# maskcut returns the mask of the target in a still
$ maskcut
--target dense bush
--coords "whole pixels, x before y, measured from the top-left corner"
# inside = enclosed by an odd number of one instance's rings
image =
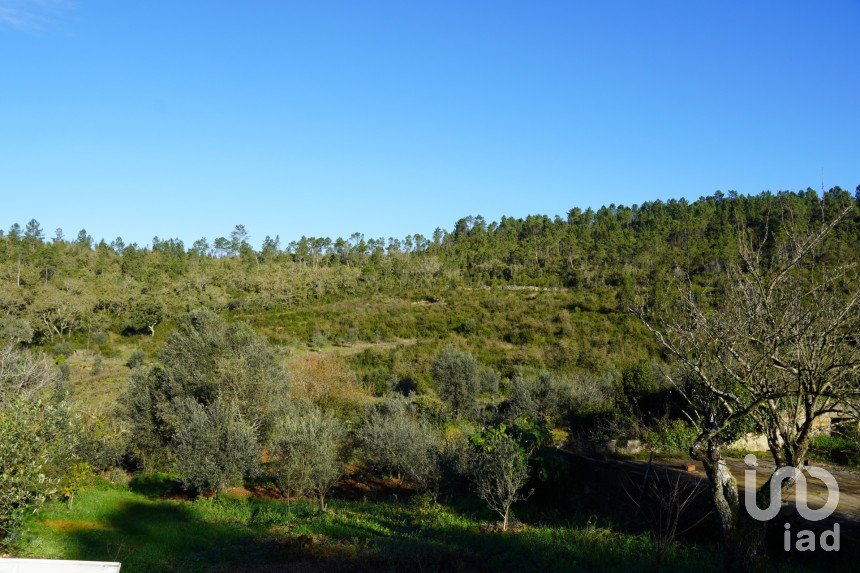
[[[481,390],[481,372],[477,362],[470,353],[448,346],[436,358],[431,367],[431,375],[436,385],[436,389],[439,395],[456,414],[469,416],[474,415],[477,409],[477,398]]]
[[[562,424],[573,412],[582,413],[599,408],[611,401],[611,392],[608,388],[602,389],[600,380],[577,378],[571,379],[547,372],[537,374],[523,373],[515,375],[511,381],[509,395],[504,408],[509,421],[523,416],[533,420],[546,420],[554,424]]]
[[[638,363],[623,369],[617,402],[620,410],[626,414],[636,414],[640,416],[646,416],[659,415],[666,406],[665,397],[660,392],[660,385],[655,374],[655,368],[646,363]]]
[[[44,502],[57,489],[58,481],[47,477],[50,466],[54,461],[49,443],[45,441],[44,430],[41,423],[44,412],[38,403],[14,400],[4,404],[0,412],[0,544],[19,525],[24,515]]]
[[[99,356],[97,356],[94,361],[91,371],[91,375],[98,376],[103,370],[103,359]]]
[[[0,317],[0,344],[10,343],[17,344],[28,344],[33,341],[34,333],[33,329],[28,321],[10,316]]]
[[[123,457],[127,451],[127,436],[124,430],[123,422],[110,414],[86,412],[76,416],[75,420],[77,439],[76,437],[75,451],[76,457],[98,470],[107,471],[120,465]]]
[[[840,433],[829,434],[821,434],[813,438],[810,447],[812,456],[819,459],[855,467],[860,467],[860,433],[856,426],[849,428],[842,428]]]
[[[193,312],[180,319],[178,328],[170,336],[161,353],[164,374],[171,391],[177,396],[188,395],[204,405],[224,397],[237,406],[244,419],[258,431],[258,436],[264,443],[269,435],[273,422],[280,414],[288,398],[287,376],[273,347],[257,335],[247,323],[230,323],[210,311],[202,309]]]
[[[418,417],[407,398],[395,394],[387,397],[381,402],[368,408],[362,421],[355,433],[362,457],[372,470],[382,474],[408,480],[420,489],[427,489],[438,479],[440,441],[436,430],[429,424]]]
[[[62,390],[58,385],[58,375],[45,357],[32,356],[27,352],[8,347],[0,350],[0,544],[18,526],[26,513],[37,508],[49,497],[57,493],[61,480],[75,458],[76,432]]]
[[[701,430],[683,419],[673,419],[666,417],[662,417],[655,420],[645,432],[645,441],[653,448],[665,452],[686,454]]]
[[[206,407],[194,400],[186,399],[176,407],[177,431],[173,441],[173,451],[177,474],[185,490],[201,496],[216,493],[230,486],[239,484],[256,469],[259,456],[259,449],[254,430],[239,414],[237,409],[222,401],[216,401]]]
[[[155,335],[155,327],[164,319],[164,312],[161,305],[152,300],[138,300],[130,305],[125,313],[123,331],[126,334],[145,333]]]

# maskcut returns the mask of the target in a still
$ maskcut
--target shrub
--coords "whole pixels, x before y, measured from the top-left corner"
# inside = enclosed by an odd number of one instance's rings
[[[0,341],[9,342],[15,344],[29,344],[33,341],[34,333],[33,329],[28,321],[10,316],[0,317]]]
[[[56,372],[45,357],[37,357],[25,352],[8,347],[0,351],[0,544],[15,530],[26,513],[37,508],[50,496],[56,493],[63,473],[73,463],[76,434],[72,431],[72,421],[62,392],[58,390]]]
[[[57,491],[59,476],[54,474],[58,461],[58,453],[55,448],[56,441],[63,438],[54,434],[50,418],[58,415],[57,411],[38,402],[19,399],[5,403],[0,409],[0,543],[15,530],[26,513],[39,507],[46,499]]]
[[[857,439],[857,431],[847,431],[843,428],[843,435],[837,434],[820,434],[811,439],[810,452],[813,457],[820,458],[833,462],[854,467],[860,466],[860,440]]]
[[[91,371],[91,375],[96,376],[102,372],[103,368],[103,360],[99,355],[94,361]]]
[[[208,407],[191,400],[186,400],[177,408],[178,428],[174,441],[174,455],[177,473],[184,489],[198,495],[206,495],[220,492],[227,487],[240,484],[257,466],[259,448],[253,428],[242,419],[236,408],[218,400]]]
[[[146,359],[146,354],[143,350],[139,349],[135,349],[130,355],[126,362],[126,366],[131,369],[137,368],[143,365]]]
[[[456,478],[469,480],[472,476],[472,469],[476,455],[476,449],[465,434],[458,428],[452,428],[451,431],[447,432],[445,442],[440,457],[440,469],[446,480],[451,480]]]
[[[162,322],[164,315],[162,307],[156,302],[152,300],[139,300],[130,305],[126,312],[124,317],[123,332],[129,334],[147,333],[154,336],[155,332],[155,327]]]
[[[72,508],[76,493],[85,487],[89,482],[93,473],[92,467],[87,462],[76,462],[69,467],[66,473],[60,480],[60,494],[66,501],[69,509]]]
[[[303,403],[297,406],[294,411],[279,420],[277,427],[273,451],[275,457],[273,464],[279,486],[289,496],[290,491],[300,495],[312,495],[318,499],[321,512],[326,510],[326,495],[331,486],[342,476],[343,468],[341,451],[345,432],[343,424],[330,413],[322,411],[319,407]]]
[[[681,419],[670,419],[665,416],[656,420],[652,428],[646,432],[645,437],[647,443],[660,450],[668,452],[679,452],[686,453],[699,434],[699,430],[686,421]]]
[[[315,349],[319,349],[324,347],[329,341],[329,337],[326,332],[320,331],[315,331],[312,335],[310,341],[310,347]]]
[[[73,350],[72,346],[68,341],[64,341],[58,343],[53,346],[52,351],[53,355],[58,358],[66,358],[72,354]]]
[[[649,414],[661,406],[662,400],[658,399],[657,395],[660,389],[652,368],[646,363],[639,363],[622,370],[619,404],[625,413]]]
[[[431,375],[435,383],[438,394],[456,414],[473,416],[477,409],[477,397],[481,390],[481,381],[479,365],[469,352],[460,351],[452,346],[447,346],[436,358],[431,367]]]
[[[490,368],[481,372],[481,391],[485,394],[492,396],[498,394],[501,382],[501,375],[495,370]]]
[[[578,401],[578,390],[575,382],[544,372],[536,376],[516,375],[511,382],[511,388],[507,403],[507,408],[510,419],[515,419],[524,416],[533,420],[547,419],[554,423],[559,422],[574,410]]]
[[[473,335],[477,335],[480,330],[478,322],[473,318],[468,318],[459,325],[455,330],[457,332],[462,335],[466,336]]]
[[[347,331],[345,337],[345,342],[349,344],[356,344],[360,339],[358,330],[354,327],[350,327]]]
[[[364,418],[356,431],[356,437],[364,460],[374,471],[410,481],[420,489],[427,489],[437,480],[439,472],[439,439],[435,430],[427,423],[417,417],[413,414],[408,398],[395,394],[366,410]]]
[[[395,378],[387,367],[378,367],[372,369],[362,377],[365,388],[379,396],[389,389],[392,384],[396,382],[396,376]]]
[[[98,470],[105,470],[117,466],[127,450],[127,437],[121,421],[108,413],[87,413],[75,418],[77,439],[75,453],[78,459],[85,461]]]

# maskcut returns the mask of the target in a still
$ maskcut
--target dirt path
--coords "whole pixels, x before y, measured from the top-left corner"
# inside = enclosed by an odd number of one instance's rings
[[[849,468],[813,461],[810,465],[821,467],[829,471],[835,478],[839,487],[839,501],[834,518],[840,521],[850,521],[860,524],[860,472]],[[823,483],[817,479],[807,476],[808,481],[807,496],[807,501],[810,507],[814,509],[823,506],[826,502],[828,493]],[[756,487],[762,486],[775,470],[775,466],[771,460],[759,459],[756,475],[757,479]],[[728,465],[743,491],[745,466],[742,459],[728,459]],[[783,494],[785,501],[795,501],[795,490],[793,486]],[[704,472],[698,471],[703,476]],[[698,464],[698,470],[702,464]]]
[[[835,478],[839,486],[840,492],[839,502],[833,519],[849,522],[860,525],[860,471],[854,469],[823,463],[815,462],[811,464],[828,470]],[[807,498],[810,508],[815,509],[823,506],[827,498],[827,490],[823,483],[816,479],[807,477],[808,481]],[[701,463],[696,463],[696,470],[688,473],[684,468],[688,460],[676,460],[660,460],[653,462],[656,466],[699,478],[706,479]],[[757,481],[756,488],[764,484],[776,467],[770,459],[759,459],[756,474]],[[743,497],[744,491],[744,473],[746,468],[743,460],[730,458],[727,462],[732,473],[738,482]],[[644,473],[648,462],[639,460],[613,460],[609,462],[637,473]],[[785,502],[795,501],[795,491],[793,485],[783,494]]]

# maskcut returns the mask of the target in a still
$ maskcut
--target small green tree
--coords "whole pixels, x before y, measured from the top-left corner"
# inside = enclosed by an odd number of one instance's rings
[[[342,445],[346,433],[343,424],[330,413],[322,411],[319,407],[302,403],[291,413],[280,420],[276,432],[277,437],[274,448],[275,459],[273,464],[279,486],[288,496],[291,491],[299,495],[311,495],[317,498],[321,512],[326,511],[326,495],[330,488],[343,474]]]
[[[66,501],[69,509],[73,506],[75,495],[86,486],[93,474],[93,468],[89,463],[80,461],[72,464],[60,481],[60,492],[62,496]]]
[[[494,430],[473,436],[472,442],[478,448],[471,469],[472,479],[477,495],[486,502],[489,508],[499,514],[502,519],[502,530],[507,531],[511,506],[517,501],[526,499],[530,494],[523,494],[522,489],[529,478],[528,452],[502,430]]]
[[[477,408],[477,397],[481,390],[481,373],[477,361],[467,352],[459,350],[452,346],[448,346],[436,358],[431,367],[431,375],[435,383],[438,394],[447,403],[455,414],[473,416]]]

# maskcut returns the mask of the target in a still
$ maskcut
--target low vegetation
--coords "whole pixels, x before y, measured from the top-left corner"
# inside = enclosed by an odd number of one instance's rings
[[[515,533],[487,533],[483,530],[489,514],[467,499],[452,500],[450,504],[425,504],[423,496],[409,500],[331,500],[330,511],[320,514],[316,502],[294,501],[288,510],[286,503],[260,498],[225,495],[193,502],[161,499],[132,491],[125,487],[101,482],[80,495],[72,511],[61,504],[50,504],[32,521],[18,544],[20,554],[32,556],[120,560],[124,571],[234,571],[275,569],[283,563],[309,570],[332,570],[519,571],[526,570],[567,571],[573,568],[607,571],[648,570],[642,556],[653,553],[653,541],[645,534],[629,532],[613,524],[575,516],[563,521],[551,517],[543,522],[541,513],[552,516],[552,510],[536,507]],[[678,571],[718,571],[715,553],[700,547],[675,545],[666,555],[666,564]]]

